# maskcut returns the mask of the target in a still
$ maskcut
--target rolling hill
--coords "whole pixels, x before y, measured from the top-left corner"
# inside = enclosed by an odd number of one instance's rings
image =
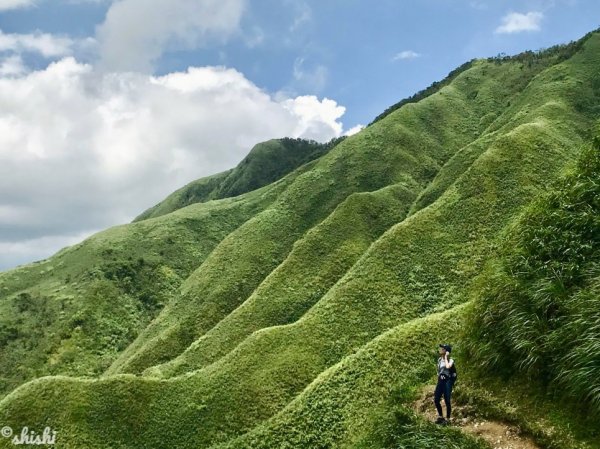
[[[484,448],[484,443],[454,429],[437,428],[410,412],[408,405],[421,385],[433,382],[436,346],[441,341],[454,341],[462,376],[456,399],[478,404],[482,413],[517,422],[544,447],[600,447],[600,434],[588,423],[599,409],[596,383],[589,387],[589,369],[597,364],[598,332],[597,300],[599,144],[592,131],[600,116],[600,33],[594,31],[575,43],[509,57],[472,60],[424,91],[391,107],[358,134],[326,145],[280,140],[258,146],[239,167],[187,185],[130,223],[105,230],[42,261],[0,273],[0,348],[1,380],[0,423],[16,428],[56,429],[58,448],[327,448],[439,448]],[[560,340],[568,343],[555,359],[540,361]],[[550,275],[569,272],[572,277],[557,284]],[[576,411],[579,401],[587,401],[591,414]],[[549,386],[558,374],[564,381],[558,389]]]

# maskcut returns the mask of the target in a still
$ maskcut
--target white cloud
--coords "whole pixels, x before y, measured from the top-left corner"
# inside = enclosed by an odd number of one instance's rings
[[[544,16],[542,12],[537,12],[533,11],[524,14],[512,12],[503,17],[502,20],[501,25],[496,28],[495,33],[500,34],[509,34],[527,31],[539,31],[541,28],[541,22]]]
[[[75,41],[68,37],[54,35],[37,31],[38,32],[27,34],[19,34],[5,33],[0,30],[0,52],[11,51],[19,53],[26,52],[33,52],[38,53],[46,57],[58,57],[71,54]]]
[[[290,111],[296,119],[296,123],[291,135],[294,136],[301,136],[309,139],[320,140],[324,140],[322,135],[327,135],[333,137],[337,137],[341,135],[343,126],[338,120],[345,112],[345,107],[339,105],[333,100],[325,98],[320,102],[316,96],[311,95],[309,96],[300,96],[293,99],[284,100],[282,104],[286,110]]]
[[[0,11],[16,9],[32,6],[35,4],[35,0],[0,0]]]
[[[105,21],[97,30],[97,37],[100,45],[101,63],[106,70],[125,70],[150,71],[154,63],[170,45],[177,44],[178,48],[195,48],[216,40],[223,40],[240,31],[239,27],[241,18],[245,5],[245,0],[120,0],[114,2],[108,10]]]
[[[24,74],[27,70],[20,55],[12,55],[2,60],[0,64],[0,76],[6,76],[4,77],[12,76],[16,76]]]
[[[366,125],[359,124],[351,128],[344,132],[344,135],[349,136],[356,134],[366,127],[364,126]]]
[[[240,161],[255,143],[274,137],[304,137],[324,141],[343,134],[343,127],[339,120],[346,109],[332,100],[308,96],[293,98],[275,97],[260,89],[236,70],[219,67],[191,68],[187,71],[156,77],[135,73],[97,72],[91,65],[81,64],[72,57],[66,57],[42,70],[25,73],[13,70],[10,77],[0,77],[0,241],[0,269],[25,261],[26,257],[45,257],[88,232],[126,222],[189,181],[232,167]],[[17,68],[19,60],[10,62]]]
[[[392,57],[392,61],[403,60],[413,59],[417,58],[421,56],[422,55],[412,50],[406,50],[401,52],[400,52],[395,55]]]

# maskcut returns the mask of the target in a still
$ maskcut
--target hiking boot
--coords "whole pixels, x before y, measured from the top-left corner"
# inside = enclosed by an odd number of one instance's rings
[[[445,425],[446,423],[446,422],[445,418],[444,418],[440,416],[440,418],[439,416],[435,422],[436,424]]]

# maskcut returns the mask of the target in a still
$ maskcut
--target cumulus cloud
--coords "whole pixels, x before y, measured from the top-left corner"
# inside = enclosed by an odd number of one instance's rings
[[[38,53],[45,57],[58,57],[70,54],[75,43],[75,41],[68,37],[54,35],[37,31],[38,32],[27,34],[23,34],[5,33],[0,30],[0,52],[11,51],[19,53],[28,52]]]
[[[236,70],[219,67],[203,67],[161,76],[151,76],[133,72],[98,72],[90,65],[66,57],[42,70],[25,73],[19,69],[19,60],[4,61],[5,76],[0,78],[0,172],[0,269],[49,256],[63,246],[73,243],[98,230],[129,221],[144,210],[189,181],[232,167],[240,161],[255,143],[274,137],[302,137],[325,141],[344,133],[340,119],[346,110],[333,100],[307,96],[285,98],[271,95],[260,89]]]
[[[287,99],[282,102],[283,107],[295,117],[296,121],[291,136],[299,136],[319,141],[324,141],[323,136],[337,137],[341,135],[343,126],[338,120],[345,112],[345,107],[339,105],[333,100],[326,98],[320,102],[316,96],[300,96],[293,99]]]
[[[20,55],[12,55],[3,59],[0,63],[0,76],[5,76],[5,77],[21,75],[28,71]]]
[[[413,59],[417,58],[421,56],[420,54],[412,50],[406,50],[401,52],[400,52],[395,55],[392,57],[392,61],[403,60]]]
[[[100,46],[101,62],[106,70],[121,70],[150,71],[154,63],[170,45],[176,45],[180,48],[195,48],[215,40],[223,40],[240,31],[239,27],[246,0],[120,0],[114,2],[108,10],[105,21],[97,30],[97,36]]]
[[[344,132],[344,135],[349,136],[356,134],[366,127],[364,126],[366,125],[359,124],[351,128]]]
[[[500,34],[510,34],[528,31],[539,31],[541,28],[541,22],[544,16],[542,12],[537,12],[533,11],[524,14],[522,13],[511,12],[502,18],[501,25],[496,28],[495,33]]]
[[[34,0],[0,0],[0,11],[9,10],[27,7],[32,6],[35,4]]]

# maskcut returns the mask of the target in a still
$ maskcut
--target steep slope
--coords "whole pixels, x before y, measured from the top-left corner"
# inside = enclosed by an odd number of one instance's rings
[[[107,369],[115,358],[178,292],[181,284],[203,261],[223,238],[257,213],[267,207],[288,183],[304,169],[299,169],[287,178],[241,197],[192,205],[168,215],[131,224],[116,226],[94,235],[76,245],[65,248],[50,258],[0,273],[0,364],[3,368],[0,377],[0,394],[4,394],[24,381],[47,374],[97,375]]]
[[[319,233],[319,223],[331,213],[343,213],[343,209],[336,211],[337,206],[352,193],[375,191],[387,186],[398,184],[418,195],[436,175],[440,167],[454,154],[480,136],[480,117],[495,107],[498,114],[515,92],[500,87],[506,85],[522,86],[518,81],[524,76],[533,77],[541,69],[524,71],[516,64],[508,68],[482,62],[446,89],[420,103],[408,105],[386,121],[382,120],[364,131],[343,141],[316,162],[315,167],[297,178],[272,206],[252,219],[222,242],[205,262],[185,282],[181,299],[171,303],[106,373],[138,372],[159,362],[168,361],[206,333],[247,299],[266,278],[268,274],[286,260],[294,242],[303,236],[312,226]],[[319,300],[329,286],[326,278],[322,279],[303,293],[303,311]],[[471,96],[473,88],[480,85],[497,85],[488,89],[489,98]],[[271,325],[286,324],[288,315],[284,313],[267,320]],[[310,264],[315,264],[314,258],[335,261],[329,253],[312,253]],[[240,341],[228,338],[219,340],[227,344],[226,351]],[[395,210],[403,206],[389,202],[386,207]],[[249,326],[240,337],[256,328]],[[332,235],[322,235],[323,240],[330,240]],[[320,276],[315,269],[313,276]]]
[[[287,287],[290,279],[298,279],[296,283],[304,282],[312,287],[302,292],[305,310],[320,298],[318,292],[324,292],[328,286],[325,282],[317,283],[307,281],[319,275],[319,260],[323,258],[332,261],[336,260],[335,254],[326,253],[322,255],[313,249],[310,266],[315,266],[314,275],[306,277],[308,273],[294,269],[287,269],[285,261],[277,270],[280,281],[270,282],[268,288],[258,288],[246,303],[190,347],[180,359],[174,361],[174,365],[182,364],[188,366],[200,367],[214,360],[215,356],[223,354],[239,343],[241,337],[258,328],[267,320],[272,325],[276,325],[288,323],[293,314],[286,314],[286,310],[297,310]],[[483,63],[466,72],[451,86],[460,93],[454,98],[450,89],[440,92],[440,95],[425,100],[421,106],[429,113],[429,101],[435,102],[436,114],[444,110],[439,102],[444,102],[449,96],[453,102],[457,97],[471,95],[472,83],[476,83],[479,94],[476,106],[487,106],[486,113],[491,114],[489,104],[496,104],[500,108],[506,104],[501,99],[510,101],[515,94],[506,86],[514,86],[524,88],[527,83],[522,80],[522,65],[518,63],[501,66]],[[446,172],[452,172],[456,178],[460,173],[455,170],[456,160],[471,160],[497,138],[496,133],[485,134],[471,144],[467,145],[444,166],[440,172],[443,177]],[[541,79],[536,88],[531,89],[526,98],[509,109],[506,113],[509,117],[518,117],[512,126],[519,125],[530,105],[522,105],[539,94],[539,89],[546,89],[550,83],[547,79]],[[333,231],[323,235],[318,226],[313,230],[321,235],[321,240],[334,241],[339,240],[339,234]],[[407,123],[416,112],[413,108],[407,109],[405,113],[397,118],[397,122]],[[573,122],[580,126],[584,123],[578,116],[572,116]],[[273,312],[273,304],[280,303],[277,313]],[[447,128],[453,129],[454,124],[445,123],[440,119]],[[495,69],[499,75],[496,79],[490,72]],[[411,124],[411,130],[418,130],[418,124]],[[302,241],[298,243],[299,248],[310,243]],[[535,128],[524,135],[526,141]],[[283,290],[278,292],[277,287],[273,288],[278,283]],[[390,208],[397,209],[396,204],[389,204]],[[267,319],[260,318],[260,310]],[[370,129],[363,134],[368,138]],[[342,152],[345,147],[341,145],[338,151]],[[428,126],[428,133],[435,132]],[[173,320],[181,323],[180,317]],[[476,120],[480,122],[480,116],[475,116]],[[528,118],[535,119],[535,113]],[[253,310],[259,313],[245,313]],[[530,182],[525,182],[525,186],[529,187]],[[286,298],[279,301],[273,298]],[[196,359],[192,364],[190,357]],[[152,370],[153,374],[157,374],[157,370]],[[431,278],[426,284],[431,285]],[[585,125],[580,131],[584,133]],[[550,72],[549,77],[555,76]]]
[[[469,348],[468,353],[456,356],[461,371],[457,400],[480,407],[478,413],[517,424],[530,432],[542,447],[600,448],[600,433],[595,425],[598,412],[597,381],[593,367],[597,366],[598,323],[598,244],[600,240],[599,202],[600,198],[600,137],[596,137],[594,146],[585,149],[573,173],[553,185],[557,190],[542,194],[508,227],[510,238],[501,237],[501,250],[494,255],[467,293],[473,301],[392,328],[317,377],[305,390],[281,411],[246,434],[216,448],[326,447],[438,447],[440,437],[447,447],[479,447],[467,437],[444,433],[412,416],[407,407],[420,385],[432,381],[435,344],[441,341],[458,341],[454,348]],[[509,384],[501,375],[512,377],[526,365],[535,372],[535,380],[519,375]],[[576,283],[563,282],[566,289],[542,284],[557,282],[556,273],[569,274]],[[550,308],[561,316],[547,317]],[[480,391],[474,388],[473,381],[480,382]],[[551,307],[560,300],[562,306]],[[482,366],[490,369],[482,374]],[[562,399],[556,403],[556,393]],[[586,402],[590,408],[580,408]]]
[[[302,139],[282,138],[260,143],[254,146],[249,153],[235,168],[210,176],[196,180],[177,190],[159,203],[141,214],[133,220],[134,222],[163,215],[191,204],[217,199],[232,197],[251,191],[269,184],[279,179],[302,165],[318,158],[327,152],[344,138],[334,139],[325,144]]]
[[[522,373],[534,376],[563,400],[585,407],[587,416],[600,417],[600,383],[596,371],[600,363],[600,129],[592,146],[586,149],[575,171],[561,182],[555,190],[536,201],[510,230],[501,248],[500,257],[488,267],[481,280],[482,288],[473,315],[470,348],[472,354],[482,367],[510,378]]]
[[[435,342],[448,339],[461,324],[467,298],[485,261],[493,255],[502,231],[549,182],[573,165],[593,120],[598,117],[595,100],[599,94],[600,37],[595,33],[569,58],[561,62],[551,55],[530,66],[518,60],[476,62],[438,91],[416,103],[404,105],[355,136],[346,139],[288,184],[271,204],[224,238],[184,283],[180,293],[120,356],[107,373],[147,371],[148,376],[117,375],[94,381],[52,376],[25,384],[0,402],[0,421],[14,427],[26,422],[31,428],[50,425],[58,430],[63,447],[208,447],[221,444],[236,447],[426,447],[436,436],[457,447],[482,447],[458,432],[439,433],[401,408],[394,418],[384,397],[396,388],[401,403],[406,401],[413,386],[428,380]],[[451,334],[440,334],[441,323],[449,323]],[[337,268],[335,254],[346,255]]]

